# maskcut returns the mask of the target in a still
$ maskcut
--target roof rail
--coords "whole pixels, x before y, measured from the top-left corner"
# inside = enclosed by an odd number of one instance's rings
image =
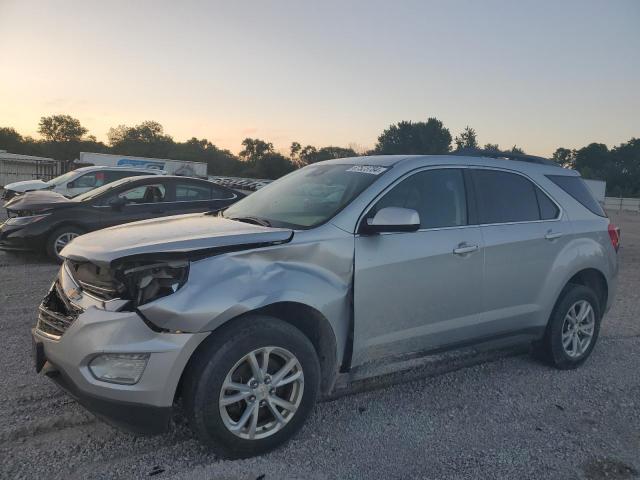
[[[499,159],[505,159],[552,166],[556,166],[561,167],[558,163],[543,157],[517,153],[499,151],[478,149],[474,148],[465,148],[451,153],[454,155],[466,156],[485,157]]]

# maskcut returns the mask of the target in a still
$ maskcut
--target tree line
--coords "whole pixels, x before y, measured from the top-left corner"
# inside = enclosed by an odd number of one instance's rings
[[[498,144],[487,143],[481,146],[475,130],[468,126],[454,138],[441,121],[430,117],[425,121],[401,121],[391,125],[379,135],[374,148],[368,151],[356,151],[351,147],[328,146],[320,147],[293,142],[286,154],[276,151],[272,143],[258,138],[246,138],[241,142],[242,149],[237,156],[227,149],[220,149],[207,139],[194,137],[184,142],[175,141],[157,121],[146,121],[134,126],[120,125],[109,130],[106,143],[99,141],[82,126],[79,120],[68,115],[54,115],[41,118],[37,129],[41,139],[21,135],[12,127],[0,127],[0,148],[13,153],[50,157],[70,164],[82,151],[148,157],[169,158],[207,163],[209,174],[274,179],[303,166],[323,160],[367,154],[443,154],[464,149],[479,149],[508,153],[525,153],[517,145],[503,150]],[[633,138],[627,142],[609,149],[605,144],[593,143],[579,149],[558,148],[551,158],[564,167],[577,169],[584,177],[605,180],[607,184],[607,194],[615,196],[640,196],[640,139]]]

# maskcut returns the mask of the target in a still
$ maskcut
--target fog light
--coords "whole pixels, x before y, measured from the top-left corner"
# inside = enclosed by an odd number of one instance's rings
[[[140,379],[148,361],[149,354],[137,354],[119,353],[117,354],[102,354],[95,357],[89,364],[89,369],[96,379],[107,382],[130,385],[137,383]]]

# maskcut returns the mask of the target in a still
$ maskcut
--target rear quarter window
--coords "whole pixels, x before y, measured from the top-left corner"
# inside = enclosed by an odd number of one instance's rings
[[[547,178],[550,180],[576,200],[591,212],[599,216],[606,217],[605,213],[601,206],[594,197],[589,189],[581,177],[560,175],[547,175]]]

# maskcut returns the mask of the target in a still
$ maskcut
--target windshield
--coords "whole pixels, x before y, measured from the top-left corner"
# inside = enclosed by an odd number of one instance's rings
[[[55,186],[64,184],[72,180],[78,173],[77,171],[71,171],[64,174],[54,178],[46,182],[47,183]]]
[[[224,217],[234,219],[256,219],[275,227],[283,227],[305,229],[324,223],[335,215],[378,178],[388,168],[372,166],[328,164],[315,164],[296,171],[274,182],[243,199],[222,212]]]
[[[102,186],[76,196],[72,199],[79,201],[84,201],[92,199],[97,197],[103,193],[112,189],[118,186],[128,182],[136,177],[126,177],[126,178],[106,184]]]

